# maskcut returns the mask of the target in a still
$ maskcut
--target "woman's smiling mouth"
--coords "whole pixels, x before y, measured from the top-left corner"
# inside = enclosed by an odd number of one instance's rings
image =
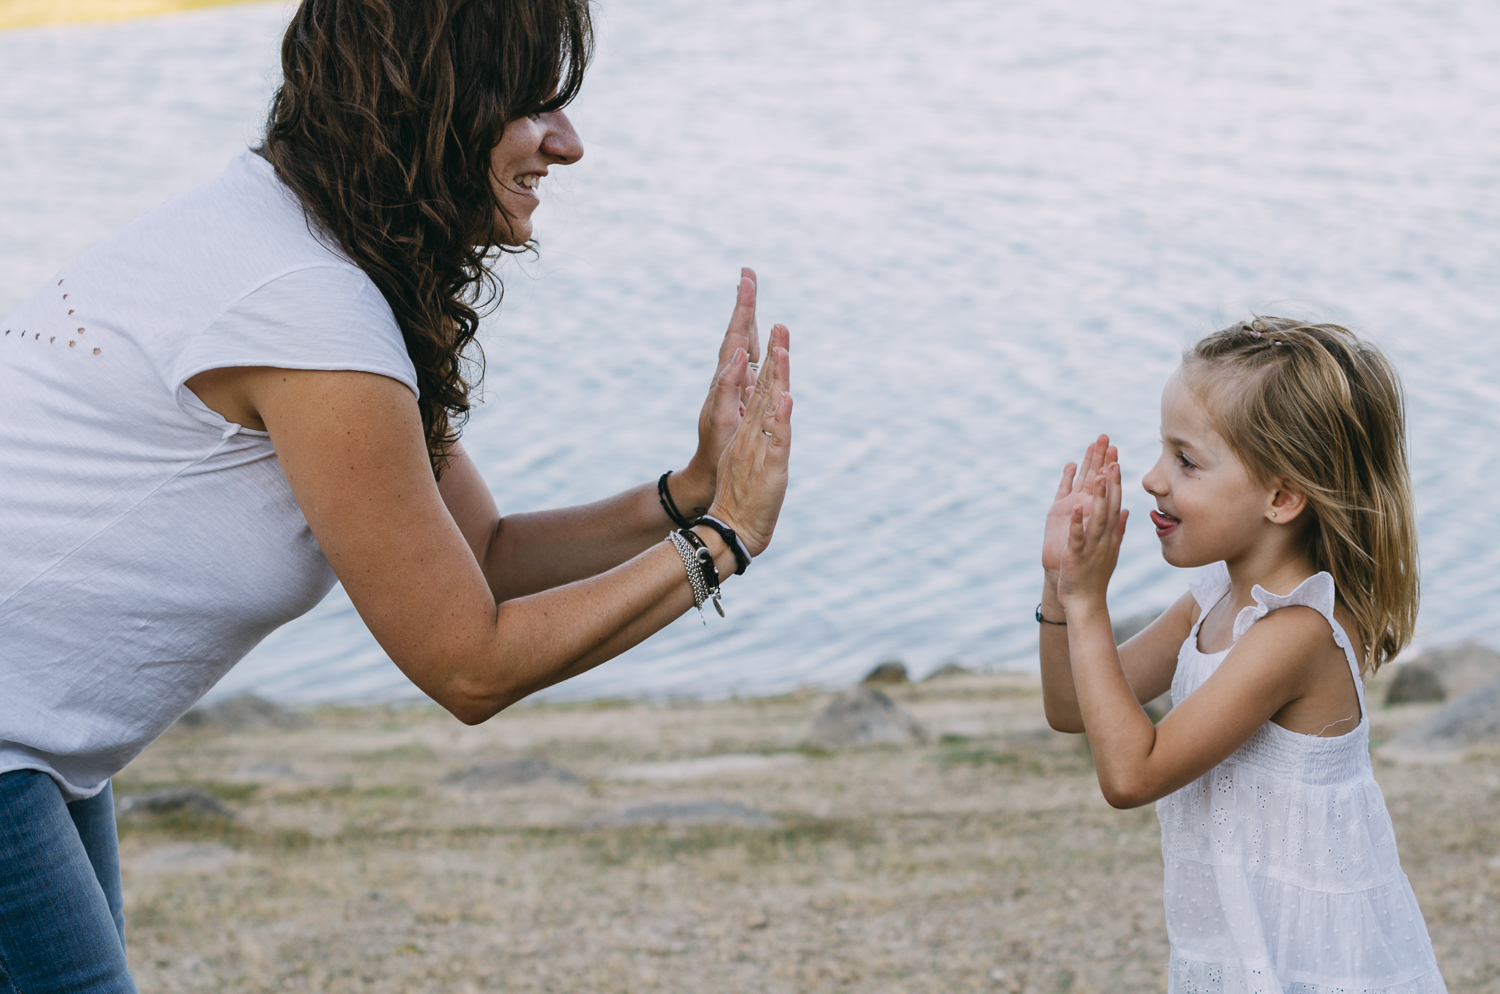
[[[1158,511],[1154,510],[1149,513],[1155,527],[1158,538],[1164,538],[1174,530],[1180,523],[1179,519]]]

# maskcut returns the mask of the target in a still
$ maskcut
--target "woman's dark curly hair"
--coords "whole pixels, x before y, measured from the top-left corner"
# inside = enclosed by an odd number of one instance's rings
[[[491,179],[491,154],[509,121],[562,108],[576,96],[593,49],[588,0],[302,0],[282,43],[283,82],[272,101],[263,145],[258,149],[301,202],[314,225],[375,282],[394,312],[416,370],[421,418],[435,475],[470,408],[465,352],[478,330],[479,310],[498,301],[502,288],[489,268],[506,230],[496,219],[507,217]]]

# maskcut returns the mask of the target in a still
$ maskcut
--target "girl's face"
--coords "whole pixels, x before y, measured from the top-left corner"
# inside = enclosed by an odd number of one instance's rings
[[[559,110],[543,114],[515,119],[506,123],[501,139],[491,153],[491,176],[497,196],[509,217],[497,217],[496,222],[500,233],[497,239],[503,244],[517,246],[525,244],[532,236],[531,215],[540,202],[537,189],[549,166],[571,164],[581,158],[583,151],[581,141],[566,115]]]
[[[1166,562],[1179,567],[1196,567],[1222,560],[1234,561],[1248,552],[1271,524],[1268,516],[1272,491],[1255,482],[1239,458],[1215,431],[1204,404],[1186,384],[1180,367],[1164,387],[1161,405],[1162,454],[1143,480],[1144,488],[1156,498],[1158,509],[1151,514]]]

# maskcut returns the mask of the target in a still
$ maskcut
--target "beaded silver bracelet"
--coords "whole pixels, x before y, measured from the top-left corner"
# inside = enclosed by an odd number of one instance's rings
[[[691,587],[695,606],[699,613],[701,622],[706,626],[707,622],[702,610],[704,604],[710,597],[692,545],[677,531],[668,533],[668,541],[673,545],[682,561]]]

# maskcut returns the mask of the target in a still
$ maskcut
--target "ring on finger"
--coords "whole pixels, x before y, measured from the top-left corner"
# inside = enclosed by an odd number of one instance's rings
[[[760,363],[752,361],[748,363],[749,370],[754,374],[758,374],[760,367]]]
[[[765,429],[761,429],[761,433],[765,436],[774,440],[775,436],[773,432]]]

